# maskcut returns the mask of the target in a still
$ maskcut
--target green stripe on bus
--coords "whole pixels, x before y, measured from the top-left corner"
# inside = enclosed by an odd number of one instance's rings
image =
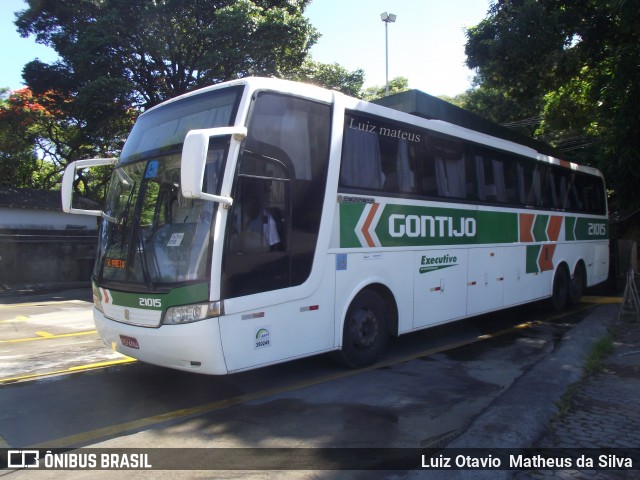
[[[565,217],[565,240],[568,241],[574,241],[576,240],[575,233],[575,227],[577,218],[575,217],[574,217],[569,216]]]
[[[547,231],[547,227],[549,219],[549,215],[543,215],[537,214],[532,230],[535,242],[542,242],[548,240]]]
[[[339,203],[341,228],[340,229],[340,246],[344,248],[356,248],[361,246],[360,242],[355,232],[355,228],[363,212],[366,205],[365,203]]]
[[[584,217],[580,217],[576,219],[575,236],[576,240],[599,240],[608,238],[608,222],[607,220]]]
[[[109,292],[113,299],[113,304],[130,308],[144,308],[150,310],[165,310],[170,307],[204,302],[208,302],[208,283],[199,284],[176,288],[165,294],[138,293],[134,293],[111,290]],[[156,300],[160,300],[160,306],[152,306],[155,304],[147,299]]]
[[[375,231],[381,246],[421,246],[444,245],[460,245],[476,243],[477,231],[477,211],[446,208],[411,206],[388,204],[384,208]]]
[[[478,231],[476,243],[480,244],[501,243],[513,243],[518,242],[518,216],[516,213],[504,212],[496,212],[479,210],[477,213],[478,225]]]
[[[339,206],[340,218],[340,247],[351,248],[371,246],[370,241],[381,247],[488,244],[495,243],[514,243],[518,241],[518,217],[516,213],[434,207],[413,206],[394,204],[385,204],[379,214],[377,209],[366,209],[367,204],[342,202]]]
[[[539,272],[539,267],[538,260],[542,246],[543,245],[528,245],[526,248],[526,273],[535,273]]]
[[[470,210],[451,208],[378,203],[365,203],[344,201],[339,204],[340,222],[340,244],[341,248],[473,245],[519,242],[519,218],[517,213],[481,210]],[[594,240],[601,240],[608,238],[608,224],[606,219],[599,218],[564,216],[565,241]],[[564,217],[546,214],[535,214],[531,230],[533,242],[557,241],[562,224],[557,222]]]

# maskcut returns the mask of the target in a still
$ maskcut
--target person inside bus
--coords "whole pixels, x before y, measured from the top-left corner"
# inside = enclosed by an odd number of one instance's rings
[[[239,239],[240,243],[239,247],[242,252],[267,252],[276,249],[281,240],[277,228],[276,222],[272,215],[265,209],[261,205],[260,200],[256,192],[249,191],[242,200],[240,234]]]

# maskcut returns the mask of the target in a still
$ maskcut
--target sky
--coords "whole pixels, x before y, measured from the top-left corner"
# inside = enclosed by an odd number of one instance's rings
[[[322,36],[310,52],[314,60],[325,63],[337,63],[350,70],[363,69],[365,73],[365,87],[385,84],[385,25],[379,16],[383,11],[397,15],[396,22],[388,24],[389,64],[389,79],[401,76],[409,78],[409,86],[437,96],[443,95],[454,96],[470,88],[473,72],[465,67],[464,45],[466,41],[463,28],[476,25],[486,16],[491,0],[313,0],[304,13]],[[57,57],[53,50],[36,43],[33,37],[22,39],[14,26],[15,13],[26,8],[25,0],[0,0],[0,44],[4,45],[3,67],[0,71],[0,86],[14,90],[24,87],[21,72],[25,64],[37,58],[46,63],[52,63]]]

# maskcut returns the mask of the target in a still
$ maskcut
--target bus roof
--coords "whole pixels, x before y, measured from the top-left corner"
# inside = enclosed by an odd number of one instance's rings
[[[602,173],[598,169],[588,166],[575,164],[564,160],[561,152],[547,144],[488,120],[478,115],[438,98],[418,90],[411,90],[373,100],[372,103],[416,116],[430,120],[438,120],[507,141],[534,149],[538,154],[538,160],[556,164],[602,177]]]
[[[562,155],[555,149],[549,145],[490,121],[445,101],[415,89],[375,100],[369,103],[425,119],[438,121],[497,139],[534,150],[538,160],[578,170],[602,177],[602,173],[595,168],[568,162],[562,159]],[[235,85],[248,86],[250,91],[265,90],[283,91],[329,103],[334,101],[336,93],[321,87],[309,84],[280,79],[263,77],[247,77],[202,88],[173,98],[151,108],[147,112],[190,96]]]
[[[562,153],[547,144],[488,120],[480,116],[441,99],[415,89],[384,97],[371,102],[427,119],[440,120],[492,136],[530,147],[542,154],[562,159]]]

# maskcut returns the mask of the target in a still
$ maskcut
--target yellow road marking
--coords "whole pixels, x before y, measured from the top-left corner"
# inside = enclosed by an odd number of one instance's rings
[[[55,336],[56,335],[43,331],[38,331],[34,333],[40,337],[47,338],[54,338]]]
[[[624,301],[622,297],[616,297],[594,296],[583,296],[581,301],[585,303],[598,304],[620,304]]]
[[[0,324],[9,323],[14,323],[28,321],[29,319],[29,317],[23,315],[19,315],[12,319],[2,320],[0,320]]]
[[[347,377],[384,366],[384,364],[377,364],[371,367],[355,370],[345,370],[314,379],[303,381],[286,386],[277,387],[235,397],[177,410],[123,423],[76,434],[39,444],[33,445],[27,448],[60,448],[90,443],[99,439],[119,435],[126,431],[137,430],[153,426],[160,423],[208,413],[231,406],[264,398],[273,395],[281,394],[330,381]]]
[[[273,388],[235,397],[186,408],[88,431],[60,438],[43,443],[29,446],[29,448],[63,448],[90,444],[100,440],[117,436],[126,432],[140,430],[153,427],[163,422],[172,421],[209,413],[228,407],[277,395],[328,382],[345,378],[365,372],[402,363],[474,343],[512,332],[517,329],[522,329],[539,325],[542,321],[529,321],[499,331],[492,334],[481,335],[472,339],[464,340],[386,361],[377,363],[369,367],[353,370],[344,370],[285,386]],[[593,307],[592,305],[585,305],[579,308],[557,315],[552,319],[568,316]]]
[[[5,340],[0,340],[0,343],[17,343],[33,341],[42,340],[46,340],[62,338],[96,334],[98,330],[92,330],[88,331],[77,332],[65,334],[58,334],[56,335],[41,331],[35,332],[38,337],[32,337],[15,339]]]
[[[301,389],[306,387],[344,378],[364,372],[398,364],[408,361],[491,338],[517,330],[532,327],[541,323],[541,321],[530,321],[490,334],[481,335],[472,339],[451,344],[438,348],[434,348],[384,362],[379,363],[363,369],[342,371],[286,386],[275,388],[196,406],[177,410],[153,416],[72,435],[41,444],[33,445],[32,448],[45,447],[66,447],[91,443],[102,438],[111,437],[121,434],[127,431],[137,430],[153,426],[166,421],[179,419],[209,413],[227,407],[271,396]],[[35,374],[5,379],[0,379],[0,384],[15,381],[31,379],[46,376],[64,374],[90,369],[134,362],[136,360],[128,357],[122,360],[109,362],[101,362],[43,374]],[[576,309],[555,316],[550,320],[554,320],[593,308],[588,304]]]
[[[136,360],[130,357],[126,357],[118,360],[100,362],[72,367],[66,369],[54,371],[52,372],[38,373],[20,376],[5,378],[0,379],[0,384],[16,382],[26,380],[71,373],[82,371],[95,369],[135,362],[138,360]]]

